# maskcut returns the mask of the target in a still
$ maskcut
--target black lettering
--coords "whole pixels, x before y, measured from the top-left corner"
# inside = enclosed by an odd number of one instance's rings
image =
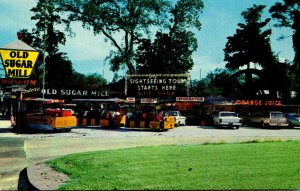
[[[16,75],[16,70],[14,69],[8,69],[7,74],[9,76],[15,77]]]
[[[17,52],[14,51],[10,52],[10,56],[11,58],[15,58],[16,57],[16,53]]]
[[[22,58],[21,54],[19,53],[21,52],[17,52],[17,58]]]
[[[25,68],[33,68],[32,63],[31,59],[30,61],[29,59],[27,62],[27,67]]]
[[[9,66],[9,61],[11,60],[5,60],[3,66],[4,64],[4,68],[5,67]]]
[[[27,70],[24,70],[24,77],[29,77],[29,75],[27,75]]]
[[[23,58],[28,58],[29,55],[28,52],[23,52]]]
[[[15,67],[15,60],[10,60],[10,67]]]
[[[17,60],[16,63],[16,67],[19,67],[17,68],[21,67],[21,62],[20,64],[21,60]]]

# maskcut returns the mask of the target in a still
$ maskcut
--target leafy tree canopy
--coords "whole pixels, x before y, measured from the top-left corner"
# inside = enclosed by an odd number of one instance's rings
[[[240,75],[245,75],[245,83],[241,83],[244,85],[238,87],[238,91],[241,95],[246,96],[255,96],[258,88],[254,83],[254,78],[253,76],[257,73],[257,69],[251,69],[250,64],[252,63],[260,65],[263,69],[267,68],[271,68],[276,61],[276,57],[274,56],[270,45],[270,41],[271,29],[264,30],[263,28],[270,22],[269,18],[262,20],[261,16],[265,7],[264,5],[254,5],[241,13],[246,23],[238,23],[239,28],[236,30],[236,34],[230,37],[228,37],[228,41],[224,50],[225,54],[225,61],[227,61],[226,67],[231,70],[235,71],[240,69],[240,67],[246,66],[246,69],[244,70],[237,71],[235,76],[237,80]]]
[[[197,41],[193,33],[185,31],[177,32],[172,35],[162,33],[158,32],[156,35],[156,38],[153,43],[148,39],[143,40],[137,51],[137,73],[168,73],[172,74],[181,73],[187,73],[193,67],[194,63],[191,57],[193,52],[197,49]]]
[[[279,3],[279,2],[272,6],[269,11],[272,15],[272,17],[278,21],[275,25],[277,27],[287,27],[291,28],[294,32],[292,36],[293,40],[293,46],[295,54],[294,60],[294,64],[297,72],[299,75],[300,71],[300,1],[298,0],[283,0],[283,2]]]
[[[191,95],[194,96],[232,96],[229,88],[232,83],[231,78],[232,72],[225,69],[218,68],[214,70],[208,73],[208,74],[205,78],[198,81],[199,80],[193,80],[192,82]]]
[[[32,33],[25,29],[21,31],[24,35],[23,41],[38,49],[42,52],[42,56],[40,56],[37,66],[34,72],[34,78],[39,78],[41,82],[42,78],[43,63],[44,61],[43,57],[45,56],[45,84],[47,88],[66,88],[77,87],[76,85],[82,82],[87,81],[89,84],[89,76],[85,77],[74,71],[71,61],[67,57],[66,53],[59,52],[59,45],[64,45],[66,41],[66,37],[65,33],[61,31],[56,29],[58,25],[69,24],[61,16],[58,12],[60,11],[60,0],[39,0],[36,6],[31,9],[34,14],[31,19],[36,21],[36,27],[32,29]],[[106,80],[99,76],[93,76],[93,79],[101,84],[106,83]]]
[[[235,70],[246,65],[249,69],[249,65],[251,62],[260,64],[263,67],[267,66],[267,65],[272,63],[273,59],[269,38],[271,34],[271,28],[263,31],[263,27],[267,26],[270,20],[269,18],[261,21],[261,17],[263,10],[266,7],[263,5],[254,5],[246,11],[242,12],[241,16],[242,15],[246,23],[238,23],[239,28],[236,30],[236,34],[232,36],[227,38],[228,41],[224,50],[225,54],[225,61],[227,61],[226,67],[230,69]]]
[[[57,4],[57,0],[39,0],[36,6],[31,9],[34,14],[31,19],[36,21],[36,27],[32,31],[32,35],[35,37],[33,42],[35,46],[45,50],[49,55],[54,54],[59,51],[58,46],[60,45],[64,45],[66,41],[66,37],[65,33],[61,31],[56,29],[55,27],[62,24],[66,24],[66,20],[62,18],[59,12],[59,5]]]
[[[68,19],[70,22],[77,21],[81,21],[84,27],[93,31],[96,35],[100,34],[104,35],[106,40],[110,42],[114,47],[107,59],[111,65],[111,69],[115,72],[124,67],[127,69],[130,74],[136,73],[135,56],[136,45],[140,43],[140,40],[146,36],[151,36],[151,31],[155,27],[160,29],[165,28],[171,29],[171,23],[178,26],[175,28],[194,27],[200,29],[201,25],[199,19],[203,6],[202,0],[189,0],[191,1],[180,0],[175,3],[171,1],[165,0],[105,0],[107,1],[99,0],[61,0],[62,3],[61,10],[68,13]]]

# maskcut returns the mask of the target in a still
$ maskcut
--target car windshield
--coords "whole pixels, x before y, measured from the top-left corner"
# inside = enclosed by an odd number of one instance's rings
[[[280,118],[284,117],[283,113],[277,112],[276,113],[272,112],[271,115],[272,118]]]
[[[220,116],[227,117],[231,117],[231,116],[235,117],[238,115],[236,113],[232,112],[228,112],[224,113],[221,113]]]
[[[295,118],[300,119],[300,114],[288,114],[287,117]]]
[[[168,113],[167,111],[165,115],[173,116],[177,116],[177,112],[173,111],[169,111]]]

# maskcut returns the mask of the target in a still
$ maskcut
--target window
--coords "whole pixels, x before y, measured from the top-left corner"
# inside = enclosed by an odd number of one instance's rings
[[[284,117],[283,113],[279,112],[272,112],[271,114],[271,118],[280,118]]]
[[[237,116],[237,114],[232,112],[233,113],[230,112],[226,113],[228,112],[224,113],[221,113],[220,116],[227,117],[232,117],[230,116],[235,117]]]

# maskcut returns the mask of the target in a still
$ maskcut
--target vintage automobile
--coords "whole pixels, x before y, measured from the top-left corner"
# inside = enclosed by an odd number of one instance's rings
[[[232,127],[238,129],[242,124],[242,120],[238,115],[237,113],[229,111],[217,111],[219,112],[214,112],[212,118],[213,116],[213,123],[216,127],[227,126]]]
[[[186,117],[182,115],[180,111],[173,110],[171,111],[166,111],[164,114],[164,116],[174,116],[175,118],[175,126],[179,126],[182,125],[182,126],[186,125]]]
[[[286,113],[285,115],[287,119],[288,123],[291,128],[298,127],[300,127],[300,114],[292,113]]]
[[[255,113],[251,116],[247,117],[248,118],[244,120],[247,121],[247,124],[252,125],[256,125],[263,127],[271,127],[269,126],[276,127],[286,127],[289,125],[287,120],[285,116],[282,112],[278,111],[268,111],[264,112],[259,112]]]

